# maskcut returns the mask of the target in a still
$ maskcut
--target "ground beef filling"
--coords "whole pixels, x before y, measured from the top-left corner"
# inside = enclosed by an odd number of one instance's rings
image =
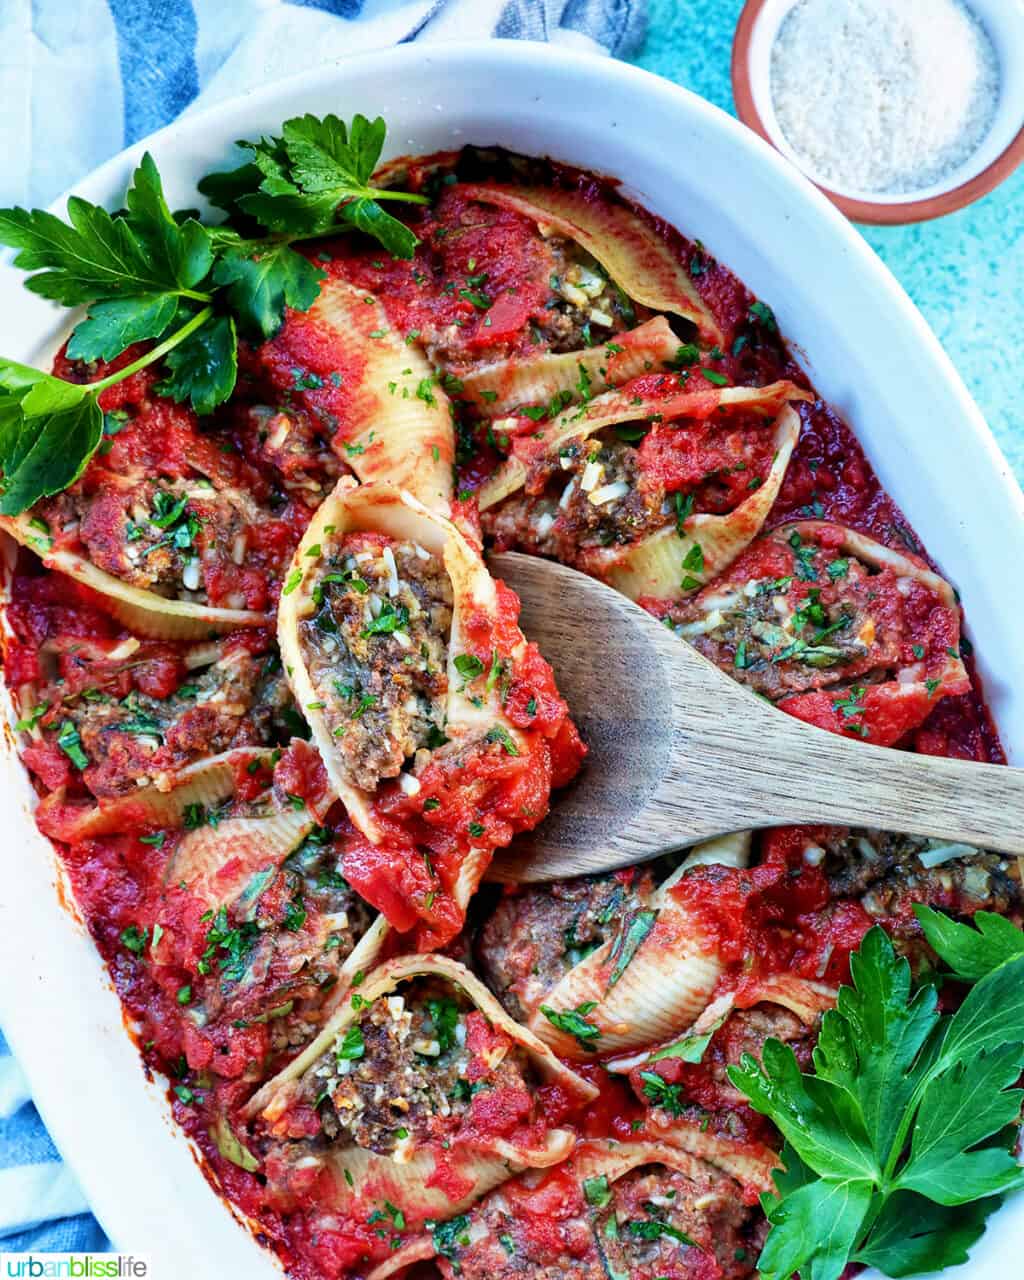
[[[171,598],[202,604],[212,603],[207,595],[206,578],[211,571],[238,570],[247,564],[252,528],[265,514],[247,491],[231,488],[216,488],[208,481],[159,480],[147,477],[107,477],[104,487],[93,495],[71,490],[38,506],[38,518],[49,526],[52,536],[90,560],[97,568],[131,585]],[[241,609],[249,607],[245,593],[228,591],[214,601],[218,607]]]
[[[447,654],[452,615],[451,583],[441,561],[413,542],[375,543],[350,539],[326,561],[316,587],[320,603],[315,615],[299,624],[299,640],[313,687],[323,707],[326,723],[354,785],[373,791],[382,779],[395,777],[417,750],[435,745],[443,729]]]
[[[898,617],[873,609],[877,577],[851,558],[842,558],[843,576],[832,580],[827,577],[804,590],[802,581],[794,576],[726,583],[682,602],[671,612],[675,629],[699,651],[732,676],[766,697],[778,699],[790,694],[833,686],[842,681],[873,682],[899,664],[903,634]]]
[[[956,847],[943,845],[939,841],[869,829],[830,829],[820,844],[808,845],[804,857],[821,858],[832,897],[857,897],[868,914],[886,919],[887,928],[892,917],[908,915],[910,902],[936,903],[965,916],[982,909],[1017,918],[1024,912],[1024,892],[1018,860],[985,849],[928,865],[928,860]]]
[[[553,352],[572,352],[599,344],[612,334],[634,327],[637,322],[636,309],[625,293],[612,282],[597,262],[574,241],[553,233],[545,240],[553,258],[549,279],[551,294],[545,309],[536,319],[536,329],[543,343]]]
[[[534,1083],[526,1054],[514,1044],[492,1054],[485,1071],[472,1051],[473,1021],[484,1021],[469,1000],[449,984],[433,978],[408,981],[397,993],[373,1001],[307,1073],[301,1087],[301,1100],[317,1108],[324,1137],[345,1146],[354,1145],[388,1156],[407,1143],[443,1142],[453,1137],[473,1110],[473,1100],[482,1092],[508,1088],[521,1094]]]
[[[53,709],[42,725],[47,741],[67,740],[70,722],[87,762],[82,775],[86,785],[96,797],[108,798],[124,794],[200,758],[245,746],[271,746],[286,743],[300,723],[276,654],[255,655],[239,650],[208,666],[190,673],[170,697],[158,698],[134,690],[121,699],[106,691],[101,676],[96,683],[69,694],[59,686],[47,686],[40,699]]]
[[[480,933],[476,956],[484,979],[512,1017],[526,1022],[561,978],[580,961],[614,936],[621,920],[644,905],[654,887],[650,870],[638,869],[631,873],[581,878],[532,888],[503,897]]]
[[[737,1280],[752,1274],[757,1253],[750,1240],[757,1211],[743,1204],[734,1183],[711,1170],[696,1179],[666,1167],[650,1166],[629,1172],[610,1187],[610,1203],[596,1212],[594,1237],[609,1276],[627,1276],[634,1280],[649,1280],[661,1276],[685,1278],[708,1275],[707,1254],[713,1255],[722,1277]]]
[[[571,563],[592,550],[628,545],[666,526],[672,518],[670,504],[661,486],[648,484],[640,475],[637,449],[615,438],[605,442],[594,438],[569,443],[556,458],[533,470],[526,491],[500,506],[494,514],[485,516],[485,527],[500,546],[515,546]]]
[[[277,871],[271,867],[255,871],[229,909],[212,915],[204,971],[199,977],[192,1009],[201,1010],[204,1021],[266,1022],[272,1049],[282,1051],[307,1044],[319,1030],[323,1001],[337,984],[341,967],[372,923],[373,911],[350,887],[339,872],[340,856],[331,830],[317,827]],[[236,803],[214,814],[218,824],[227,818],[260,816],[267,813],[265,802]]]

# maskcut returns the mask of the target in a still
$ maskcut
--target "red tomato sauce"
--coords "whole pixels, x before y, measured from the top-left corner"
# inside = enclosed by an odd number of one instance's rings
[[[190,978],[209,950],[213,912],[194,892],[166,877],[180,833],[162,835],[141,819],[120,835],[67,839],[91,798],[72,759],[49,739],[36,738],[22,755],[44,793],[39,824],[56,840],[83,918],[104,958],[147,1067],[170,1078],[175,1117],[206,1157],[206,1171],[300,1280],[358,1274],[405,1241],[393,1213],[319,1213],[328,1192],[326,1169],[275,1169],[276,1153],[254,1171],[227,1159],[211,1134],[219,1120],[246,1134],[243,1109],[256,1087],[293,1052],[276,1041],[271,1018],[188,1018]],[[498,622],[483,612],[465,619],[464,649],[489,668],[496,654],[510,665],[503,709],[519,735],[513,752],[499,739],[425,767],[415,797],[386,785],[374,805],[384,839],[372,845],[331,804],[325,768],[301,739],[237,772],[237,800],[256,800],[269,786],[335,827],[346,880],[404,935],[398,947],[460,949],[465,905],[456,901],[457,877],[472,849],[490,853],[544,820],[551,792],[577,773],[586,752],[547,664],[533,644],[521,645],[516,596],[498,582]],[[102,497],[127,470],[245,490],[265,509],[253,529],[245,568],[224,561],[205,572],[211,604],[241,590],[249,609],[271,610],[312,510],[283,481],[307,472],[333,483],[318,442],[345,439],[365,361],[355,343],[343,348],[317,325],[304,322],[256,349],[242,343],[236,401],[206,421],[157,393],[157,372],[146,369],[102,393],[101,406],[115,427],[78,482],[81,493],[97,500],[95,522],[116,534]],[[423,331],[446,334],[448,360],[455,371],[544,349],[535,332],[551,300],[550,253],[533,222],[513,211],[477,204],[454,183],[440,182],[435,204],[406,215],[422,242],[410,262],[394,259],[366,240],[320,241],[307,251],[316,264],[380,300],[391,324],[412,344]],[[671,890],[725,963],[718,989],[743,1009],[762,979],[784,973],[834,986],[849,979],[849,959],[873,921],[857,900],[832,897],[824,871],[801,858],[804,831],[786,828],[763,837],[751,868],[697,867]],[[888,497],[847,424],[823,401],[799,405],[802,430],[766,530],[796,519],[832,520],[931,563],[904,516]],[[655,423],[639,447],[640,476],[669,492],[694,491],[697,512],[727,513],[771,466],[774,445],[764,419],[737,413],[720,429],[715,388],[694,367],[682,386],[700,396],[681,423]],[[22,555],[12,583],[4,658],[7,683],[14,690],[41,682],[45,655],[53,653],[68,697],[88,688],[74,649],[87,645],[97,664],[128,637],[97,594]],[[556,1084],[482,1091],[474,1097],[460,1137],[541,1137],[550,1125],[571,1125],[582,1137],[658,1138],[657,1122],[638,1071],[614,1075],[595,1063],[577,1069],[600,1088],[597,1100],[580,1107]],[[810,389],[768,310],[703,246],[648,218],[684,266],[725,337],[721,350],[701,353],[700,363],[736,385],[762,386],[785,378]],[[885,740],[925,753],[1001,762],[1005,758],[969,656],[970,688],[937,699],[932,711],[893,705],[877,690],[871,720]],[[770,1125],[731,1094],[722,1074],[735,1049],[729,1022],[714,1033],[704,1062],[662,1059],[656,1074],[679,1090],[679,1117],[744,1151],[777,1141]],[[564,1167],[505,1185],[523,1235],[552,1258],[584,1257],[591,1239],[573,1225],[584,1211],[579,1185]],[[536,423],[521,415],[502,440],[464,414],[455,513],[465,524],[478,522],[473,493],[509,451],[530,458]],[[186,645],[144,639],[110,684],[112,695],[169,698],[188,677]],[[956,632],[923,589],[900,595],[879,575],[880,610],[898,607],[907,622],[906,647],[921,646],[937,664]],[[309,419],[308,448],[271,461],[250,411],[256,405]],[[550,180],[600,202],[614,198],[612,184],[551,165]],[[467,1190],[458,1150],[439,1153],[431,1183],[455,1197]],[[767,542],[747,554],[752,574],[787,575],[793,556]],[[477,1076],[501,1034],[474,1013],[467,1033]],[[72,381],[87,381],[129,363],[141,350],[132,348],[107,367],[85,370],[60,352],[53,371]],[[809,695],[805,718],[836,731],[850,730],[827,695]],[[680,377],[654,373],[633,382],[637,395],[680,395]],[[253,628],[231,641],[259,655],[273,644],[268,632]],[[288,1113],[296,1133],[317,1133],[319,1121],[309,1106]],[[272,963],[251,1002],[285,978]],[[411,168],[411,186],[433,184],[429,164]],[[258,910],[279,913],[286,905],[273,889]],[[892,918],[909,919],[909,900],[895,904]],[[78,534],[58,535],[58,545],[79,546]]]

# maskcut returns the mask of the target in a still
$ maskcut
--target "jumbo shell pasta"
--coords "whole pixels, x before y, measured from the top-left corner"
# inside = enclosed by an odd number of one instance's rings
[[[578,408],[566,410],[536,432],[513,438],[512,452],[481,487],[479,499],[487,527],[501,544],[522,544],[602,578],[632,598],[668,602],[689,595],[726,568],[760,530],[779,493],[800,431],[800,419],[792,404],[809,396],[789,381],[762,388],[679,389],[675,379],[653,375],[597,396]],[[708,491],[709,511],[698,508],[700,459],[727,450],[744,481],[730,480],[726,495]],[[621,426],[639,433],[639,446],[598,434]],[[715,462],[708,472],[714,485]],[[735,425],[729,414],[743,415]],[[683,484],[688,475],[696,484]]]
[[[526,1079],[555,1084],[569,1097],[584,1103],[598,1091],[563,1064],[530,1031],[514,1023],[470,970],[445,956],[405,956],[384,964],[358,985],[356,997],[337,1011],[313,1042],[250,1100],[248,1111],[282,1147],[275,1146],[272,1163],[283,1183],[279,1193],[286,1197],[290,1171],[316,1159],[330,1183],[329,1203],[339,1211],[354,1211],[354,1206],[385,1194],[412,1221],[452,1215],[486,1189],[522,1168],[545,1167],[563,1160],[575,1144],[572,1132],[553,1126],[539,1140],[533,1120],[536,1103],[524,1089]],[[307,1153],[303,1143],[289,1144],[290,1118],[309,1096],[318,1096],[325,1087],[333,1109],[340,1107],[341,1091],[353,1121]],[[486,1097],[476,1105],[471,1085],[457,1081],[489,1080],[494,1073],[494,1090],[519,1097],[520,1124],[488,1129]],[[413,1069],[440,1077],[434,1086],[452,1103],[445,1117],[423,1111],[417,1084],[405,1102],[403,1078]],[[386,1118],[378,1119],[366,1094],[377,1078],[387,1080],[397,1099]],[[379,1076],[373,1060],[374,1045],[389,1054]],[[416,984],[426,984],[427,999],[416,996]],[[428,1065],[410,1069],[414,1060]]]
[[[467,401],[487,417],[498,418],[523,406],[547,406],[563,397],[577,401],[580,384],[601,389],[618,386],[648,371],[665,366],[675,357],[680,344],[664,317],[658,316],[631,330],[615,334],[613,338],[578,351],[553,353],[549,352],[501,361],[475,368],[461,378],[460,399]]]
[[[444,1277],[464,1275],[471,1280],[508,1280],[520,1274],[542,1274],[570,1259],[577,1273],[585,1277],[642,1275],[683,1267],[688,1253],[699,1259],[695,1266],[712,1266],[745,1245],[755,1215],[743,1204],[751,1202],[742,1183],[718,1166],[668,1144],[639,1139],[622,1142],[595,1139],[582,1142],[559,1175],[526,1175],[496,1189],[460,1222],[458,1232],[437,1229],[409,1243],[370,1273],[371,1280],[381,1280],[433,1256]]]
[[[541,707],[537,700],[550,685],[550,671],[518,630],[516,598],[490,578],[479,549],[451,522],[390,485],[352,487],[343,481],[318,512],[298,548],[279,612],[278,635],[285,666],[333,785],[365,842],[354,845],[345,871],[400,929],[429,925],[434,946],[454,932],[497,844],[543,816],[539,807],[527,814],[507,807],[499,788],[540,784],[538,803],[546,804],[545,778],[555,782],[565,767],[555,757],[562,751],[571,773],[579,759],[578,741],[556,694]],[[468,794],[477,807],[460,818],[458,831],[446,835],[442,827]],[[534,712],[517,713],[516,689],[535,689]]]
[[[655,310],[670,312],[692,322],[702,337],[710,342],[723,342],[722,332],[683,266],[646,221],[624,205],[590,201],[580,192],[551,188],[503,186],[490,183],[466,188],[475,199],[513,209],[575,240],[593,256],[624,291],[639,302]]]
[[[362,482],[387,481],[407,491],[432,509],[446,510],[453,489],[454,433],[450,404],[422,350],[397,332],[378,297],[341,279],[333,279],[323,285],[319,299],[307,313],[292,312],[280,334],[269,344],[264,359],[273,367],[288,371],[294,366],[305,370],[307,385],[301,397],[314,415],[329,425],[335,450]]]
[[[726,569],[761,529],[779,493],[800,429],[800,421],[793,408],[786,406],[774,422],[774,458],[763,484],[731,512],[723,516],[699,513],[686,517],[682,533],[672,527],[655,534],[619,555],[595,555],[593,563],[609,583],[635,601],[643,597],[669,601],[692,593]]]
[[[272,622],[272,614],[243,610],[219,608],[166,597],[119,580],[74,552],[54,547],[52,537],[34,526],[34,518],[28,513],[15,517],[0,517],[0,526],[19,543],[37,553],[48,567],[73,579],[102,597],[104,610],[139,636],[176,641],[207,639],[212,633],[226,633],[240,628],[265,626]]]
[[[639,1045],[663,1042],[691,1025],[707,1006],[724,967],[713,943],[672,894],[673,887],[691,866],[715,864],[742,868],[748,861],[751,844],[750,833],[739,833],[699,845],[639,908],[623,917],[614,937],[585,957],[547,993],[528,1021],[532,1031],[561,1056],[577,1061],[620,1054]],[[573,1035],[564,1016],[586,1005],[586,1021],[595,1031]]]
[[[679,633],[710,658],[794,716],[832,730],[887,746],[921,724],[940,697],[963,693],[970,684],[960,654],[959,611],[951,585],[919,561],[845,527],[815,520],[783,525],[755,541],[722,578],[670,614]]]

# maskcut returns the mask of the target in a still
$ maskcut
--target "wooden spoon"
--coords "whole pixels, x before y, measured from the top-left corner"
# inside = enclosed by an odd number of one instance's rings
[[[537,558],[513,553],[491,556],[491,569],[521,596],[523,629],[547,658],[591,753],[576,781],[552,796],[552,814],[533,832],[519,837],[495,860],[488,878],[507,882],[542,881],[618,868],[734,830],[786,824],[829,824],[873,827],[1024,854],[1024,769],[939,758],[872,746],[800,722],[744,689],[628,598],[579,572]]]

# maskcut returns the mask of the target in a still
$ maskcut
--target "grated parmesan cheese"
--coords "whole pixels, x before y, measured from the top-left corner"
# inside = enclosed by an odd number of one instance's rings
[[[978,150],[994,119],[1000,95],[1000,69],[994,46],[983,26],[961,0],[800,0],[783,22],[771,54],[771,97],[779,127],[801,162],[818,179],[845,192],[907,194],[941,182]]]

